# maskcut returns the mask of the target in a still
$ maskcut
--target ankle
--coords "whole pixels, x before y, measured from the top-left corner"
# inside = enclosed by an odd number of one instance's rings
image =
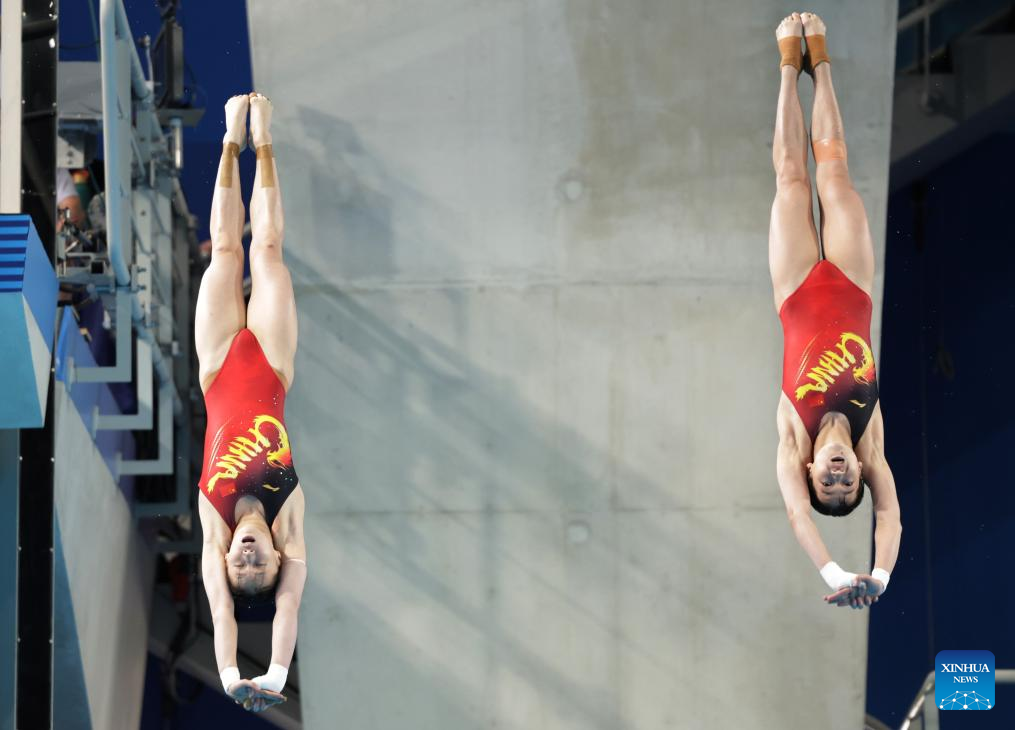
[[[778,45],[780,53],[780,65],[783,70],[790,68],[799,73],[802,66],[803,55],[799,36],[788,36],[778,40]]]
[[[807,54],[806,65],[809,69],[811,73],[816,75],[822,66],[828,66],[830,63],[830,58],[827,51],[826,36],[822,34],[805,35],[805,40],[807,47]]]
[[[223,145],[234,144],[238,147],[242,147],[245,140],[246,131],[245,128],[227,128],[225,134],[223,136],[222,141]]]
[[[826,61],[821,63],[812,69],[811,73],[812,73],[815,83],[825,83],[831,81],[831,68],[830,63]]]

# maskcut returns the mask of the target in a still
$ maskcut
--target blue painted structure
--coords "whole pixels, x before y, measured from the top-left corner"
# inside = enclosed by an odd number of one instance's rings
[[[29,215],[2,215],[0,219],[0,338],[4,351],[4,384],[0,405],[0,428],[37,428],[44,424],[52,353],[58,283],[52,266]]]
[[[870,614],[867,703],[868,712],[897,728],[938,651],[946,649],[987,649],[994,653],[999,668],[1015,668],[1015,632],[1010,625],[1015,586],[1009,577],[1015,556],[1015,491],[1010,461],[1015,435],[1015,391],[1010,382],[1010,364],[1015,358],[1015,234],[1010,223],[1011,189],[1003,174],[1015,164],[1015,133],[994,136],[925,176],[922,195],[911,186],[893,195],[889,200],[880,373],[888,455],[897,482],[904,529],[900,554],[888,593]],[[977,718],[976,728],[1015,728],[1015,687],[998,685],[996,709]],[[973,727],[968,719],[945,711],[940,718],[942,729]]]
[[[124,411],[123,405],[109,384],[69,382],[71,359],[80,367],[93,367],[103,363],[93,353],[93,349],[81,334],[78,321],[69,309],[62,318],[55,355],[55,376],[57,381],[64,383],[75,407],[89,431],[111,474],[118,474],[116,459],[131,460],[135,455],[135,442],[131,433],[117,430],[95,431],[95,419],[98,414],[116,414]],[[129,503],[133,498],[134,477],[122,476],[119,481],[119,486]],[[128,384],[115,384],[120,392],[127,389]]]

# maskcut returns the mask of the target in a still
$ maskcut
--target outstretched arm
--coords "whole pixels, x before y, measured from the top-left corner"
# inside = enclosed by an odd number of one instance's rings
[[[307,564],[300,560],[286,559],[282,567],[276,599],[276,611],[273,623],[271,663],[287,667],[291,664],[296,645],[298,624],[298,612],[307,574]]]
[[[275,692],[282,692],[296,646],[298,627],[298,613],[307,575],[306,552],[303,530],[304,514],[304,497],[302,488],[298,487],[288,499],[282,526],[277,535],[281,548],[282,563],[275,598],[276,609],[272,629],[272,649],[271,664],[267,673],[253,680],[260,688]]]
[[[204,537],[202,552],[202,577],[209,603],[213,623],[214,645],[217,665],[225,693],[238,702],[246,702],[252,693],[257,689],[251,681],[240,678],[236,660],[237,648],[237,626],[234,615],[233,601],[226,574],[225,556],[228,551],[228,537],[217,521],[221,520],[202,493],[199,497],[199,511]]]
[[[213,623],[215,652],[219,671],[236,667],[237,628],[234,613],[233,599],[229,587],[226,573],[225,556],[228,551],[229,536],[218,514],[204,495],[200,494],[198,500],[199,514],[203,535],[202,558],[202,577],[208,600]]]
[[[831,562],[829,553],[812,518],[805,463],[801,456],[802,448],[798,442],[793,420],[795,413],[784,393],[780,398],[777,415],[779,442],[777,454],[777,478],[791,527],[798,542],[816,567],[821,570]]]
[[[237,627],[233,611],[233,602],[226,578],[224,552],[221,545],[216,541],[206,539],[203,545],[202,558],[202,576],[210,607],[214,631],[214,643],[216,659],[220,673],[231,667],[236,667]]]
[[[878,572],[883,571],[887,574],[891,573],[897,560],[902,531],[899,505],[894,477],[884,454],[884,426],[879,404],[870,423],[869,432],[865,437],[868,441],[863,449],[864,462],[863,471],[871,490],[875,520],[875,551],[874,570]],[[882,574],[880,582],[887,576]]]
[[[805,466],[801,463],[793,439],[789,439],[780,441],[777,458],[777,477],[791,527],[798,542],[810,558],[815,566],[820,570],[832,560],[812,518],[810,500],[806,483]]]
[[[868,478],[873,497],[876,522],[875,531],[875,556],[874,567],[891,573],[897,560],[901,539],[901,519],[894,478],[887,461],[883,461],[879,464],[872,465]]]

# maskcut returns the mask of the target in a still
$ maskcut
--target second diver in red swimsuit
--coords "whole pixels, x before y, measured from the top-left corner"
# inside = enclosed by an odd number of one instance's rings
[[[773,152],[777,189],[771,217],[769,253],[776,308],[784,329],[783,381],[777,417],[779,437],[776,475],[795,536],[833,592],[824,598],[830,604],[860,608],[871,605],[884,593],[897,558],[901,533],[900,514],[894,479],[884,454],[884,432],[870,332],[874,267],[873,246],[863,203],[853,187],[848,170],[843,126],[832,83],[824,23],[812,13],[793,14],[783,20],[776,32],[781,57],[781,80]],[[831,560],[810,511],[833,516],[849,515],[861,501],[866,487],[870,490],[876,522],[874,566],[870,573],[850,574]],[[797,90],[798,76],[805,65],[815,84],[810,145]],[[813,215],[807,150],[813,151],[821,216],[820,241]]]

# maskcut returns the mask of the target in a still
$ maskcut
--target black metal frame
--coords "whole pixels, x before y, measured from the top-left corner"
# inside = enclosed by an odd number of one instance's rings
[[[19,435],[18,624],[17,675],[16,680],[17,728],[51,728],[53,716],[53,619],[54,471],[53,378],[50,373],[45,424],[41,429],[21,430]],[[58,0],[23,0],[22,55],[22,211],[31,217],[50,259],[54,260],[56,213],[55,191],[57,122]]]

